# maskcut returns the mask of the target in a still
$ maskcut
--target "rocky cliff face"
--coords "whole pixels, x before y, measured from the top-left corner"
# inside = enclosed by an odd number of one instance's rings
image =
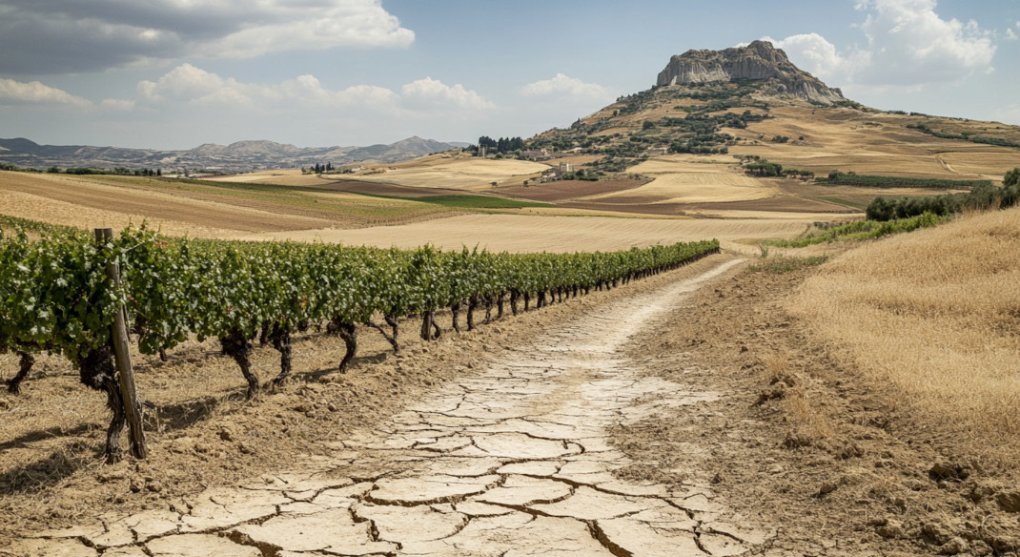
[[[672,57],[662,72],[658,74],[657,85],[695,84],[721,81],[742,80],[764,81],[762,92],[767,94],[790,95],[821,103],[829,104],[844,99],[840,89],[827,87],[823,82],[792,64],[784,52],[765,41],[755,41],[746,46],[717,51],[709,50],[690,50],[681,55]]]

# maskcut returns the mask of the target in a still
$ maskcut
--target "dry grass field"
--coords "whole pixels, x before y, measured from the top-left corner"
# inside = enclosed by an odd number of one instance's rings
[[[587,199],[596,200],[626,199],[634,202],[651,203],[696,203],[758,200],[772,196],[779,192],[774,185],[744,174],[733,157],[705,157],[693,155],[671,155],[652,159],[632,167],[627,171],[652,177],[651,182],[635,189],[593,196]]]
[[[146,220],[161,227],[167,234],[218,237],[254,232],[311,229],[333,226],[342,228],[401,223],[450,215],[458,212],[439,205],[361,195],[332,189],[328,186],[291,186],[222,182],[177,181],[115,176],[82,176],[9,172],[0,172],[0,213],[44,222],[89,228],[97,226],[121,227]]]
[[[286,239],[386,246],[417,246],[428,242],[452,248],[477,244],[496,250],[553,251],[601,250],[716,237],[728,242],[795,236],[815,220],[833,219],[832,213],[783,212],[782,207],[750,212],[747,207],[725,215],[732,220],[679,218],[681,204],[648,203],[649,197],[639,196],[636,201],[620,198],[579,202],[575,199],[597,193],[639,191],[641,182],[619,181],[608,183],[575,181],[512,189],[521,196],[556,202],[558,206],[508,209],[465,209],[417,200],[432,195],[464,195],[464,190],[405,186],[390,183],[348,180],[306,185],[255,184],[244,182],[177,181],[115,176],[81,176],[0,172],[0,214],[83,228],[102,226],[121,228],[146,221],[166,234],[209,238]],[[720,166],[722,175],[736,181],[745,177],[729,172],[723,163],[689,164],[696,168]],[[650,214],[610,217],[625,212],[642,212],[651,208]]]
[[[777,106],[770,111],[772,118],[750,124],[745,130],[726,130],[744,141],[729,150],[735,155],[757,155],[785,166],[812,171],[822,176],[832,170],[853,171],[862,174],[927,177],[949,179],[984,179],[1001,180],[1002,175],[1020,162],[1020,151],[1009,148],[939,138],[904,127],[919,118],[885,113],[866,113],[848,109],[818,109],[801,106]],[[790,138],[789,143],[772,143],[771,138],[784,135]]]
[[[453,188],[471,191],[484,191],[492,188],[491,183],[496,182],[500,185],[518,185],[527,179],[536,177],[549,168],[548,165],[534,162],[508,159],[498,160],[477,158],[465,155],[442,154],[427,157],[406,163],[400,163],[385,165],[366,165],[364,169],[354,174],[344,176],[353,179],[374,182],[382,182],[422,188]]]
[[[206,178],[211,181],[234,183],[256,183],[298,186],[309,186],[327,184],[335,179],[331,176],[323,176],[312,174],[305,174],[299,169],[275,169],[225,176]]]
[[[537,252],[563,252],[624,249],[631,247],[715,238],[726,241],[752,241],[766,238],[792,237],[804,231],[810,224],[811,220],[749,219],[659,219],[608,217],[586,217],[488,214],[474,214],[397,226],[374,227],[352,230],[327,229],[266,233],[242,237],[250,239],[283,239],[301,241],[341,242],[345,244],[384,247],[414,247],[429,243],[445,249],[458,249],[464,246],[478,246],[494,251]]]
[[[841,348],[840,357],[884,388],[896,388],[904,401],[931,417],[932,422],[976,444],[991,461],[1013,466],[1020,446],[1020,415],[1015,410],[1020,404],[1020,330],[1020,208],[965,217],[944,226],[897,237],[851,251],[820,268],[816,276],[809,277],[790,307],[795,315],[801,317],[831,343]]]

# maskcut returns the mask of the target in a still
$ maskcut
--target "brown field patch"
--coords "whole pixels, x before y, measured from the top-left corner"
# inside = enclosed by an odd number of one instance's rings
[[[194,225],[205,228],[253,232],[318,227],[329,221],[295,215],[289,215],[218,203],[213,201],[189,199],[153,191],[138,191],[128,188],[113,186],[87,179],[68,176],[40,175],[3,171],[0,175],[0,191],[25,194],[74,206],[125,215],[136,222],[149,218]],[[50,222],[52,218],[45,203],[40,202],[37,208],[14,216]],[[92,226],[91,223],[82,223],[73,215],[73,211],[62,211],[72,219],[60,224]]]
[[[326,184],[332,182],[334,178],[329,175],[304,174],[300,169],[275,169],[224,176],[216,176],[207,178],[207,180],[234,183],[255,183],[300,186],[309,186]]]
[[[0,210],[9,215],[55,223],[90,228],[99,220],[117,228],[129,222],[139,223],[143,220],[161,224],[169,234],[207,234],[221,238],[222,231],[251,232],[394,224],[457,214],[453,209],[407,200],[364,196],[325,185],[315,186],[283,186],[267,184],[197,182],[117,176],[78,176],[1,172],[0,177],[0,193],[11,199]]]
[[[623,180],[603,180],[597,181],[567,180],[533,184],[528,186],[516,186],[497,189],[498,193],[509,197],[547,202],[559,202],[591,196],[624,191],[638,188],[648,181],[631,180],[625,179]]]
[[[353,179],[349,180],[336,180],[317,188],[332,192],[341,192],[410,199],[439,195],[459,195],[464,194],[465,190],[434,187],[419,187],[403,185],[392,183],[358,180]]]
[[[793,106],[777,106],[770,111],[773,118],[750,124],[746,130],[726,130],[744,141],[729,150],[734,155],[756,155],[789,167],[812,171],[822,176],[833,170],[854,171],[860,174],[924,177],[950,179],[984,179],[1001,180],[1003,174],[1020,161],[1020,150],[939,138],[904,127],[907,123],[920,120],[915,117],[877,113],[867,113],[846,109],[821,109]],[[790,137],[790,143],[772,143],[770,139],[781,134]]]
[[[535,252],[564,252],[627,249],[632,247],[716,238],[723,240],[744,240],[797,236],[812,220],[751,219],[739,220],[705,219],[663,219],[545,216],[494,214],[472,214],[398,226],[375,227],[352,230],[327,229],[245,235],[249,239],[283,239],[287,240],[337,242],[349,245],[410,248],[430,244],[445,249],[459,249],[465,245],[482,247],[494,251]]]
[[[372,165],[357,173],[350,175],[350,179],[397,184],[403,186],[427,188],[448,188],[475,191],[483,191],[490,188],[492,182],[502,185],[521,183],[525,179],[537,177],[540,173],[548,169],[548,165],[534,162],[506,159],[499,160],[460,156],[426,158],[425,160],[389,165]]]
[[[812,181],[786,180],[777,180],[780,190],[784,195],[810,202],[826,203],[858,210],[864,210],[870,202],[877,197],[893,198],[908,197],[921,197],[951,193],[960,193],[965,190],[934,190],[926,188],[877,188],[846,186],[834,186]]]
[[[591,196],[583,201],[668,204],[691,203],[705,203],[731,201],[745,201],[771,197],[778,192],[776,186],[765,181],[745,175],[733,157],[705,157],[694,155],[669,155],[654,158],[629,168],[629,172],[652,177],[652,181],[638,188],[619,193],[610,193]]]

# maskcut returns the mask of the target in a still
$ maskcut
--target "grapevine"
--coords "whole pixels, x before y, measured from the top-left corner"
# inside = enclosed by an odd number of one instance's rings
[[[116,309],[124,303],[141,353],[165,357],[165,353],[190,338],[218,340],[224,354],[235,360],[247,384],[246,397],[253,398],[262,386],[250,360],[255,341],[267,343],[280,353],[280,371],[270,383],[281,384],[291,374],[291,335],[315,327],[340,336],[347,347],[336,368],[346,372],[357,350],[357,326],[368,326],[383,334],[396,353],[400,348],[398,319],[412,315],[421,319],[420,337],[429,342],[443,334],[435,312],[449,308],[452,328],[461,330],[460,313],[465,311],[467,330],[477,328],[476,313],[484,310],[484,323],[504,317],[504,305],[508,300],[512,314],[537,308],[680,266],[719,250],[717,240],[618,251],[565,254],[510,254],[469,248],[447,253],[428,246],[413,250],[382,249],[319,244],[209,241],[165,238],[144,227],[124,230],[116,240],[100,246],[86,233],[61,229],[47,230],[31,238],[21,230],[0,230],[0,351],[19,354],[19,372],[7,385],[14,393],[31,368],[34,353],[61,353],[78,369],[83,385],[105,392],[113,415],[107,438],[107,457],[116,459],[116,441],[124,420],[110,348],[110,331]],[[124,277],[120,291],[112,288],[103,270],[110,259],[118,260]]]

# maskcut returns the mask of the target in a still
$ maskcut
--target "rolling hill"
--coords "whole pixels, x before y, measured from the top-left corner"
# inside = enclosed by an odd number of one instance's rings
[[[764,209],[821,209],[819,203],[859,208],[876,195],[925,193],[896,185],[894,192],[845,188],[846,183],[824,187],[806,177],[824,177],[833,171],[883,177],[914,177],[952,187],[953,181],[998,180],[1020,161],[1020,126],[871,108],[844,97],[843,93],[793,65],[782,50],[760,40],[746,46],[719,51],[693,50],[671,58],[650,89],[618,98],[616,102],[563,128],[553,128],[527,140],[528,153],[548,153],[552,156],[586,157],[577,167],[583,178],[604,180],[641,173],[652,183],[584,200],[590,208],[644,211],[651,204],[675,214],[690,210]],[[764,188],[740,183],[750,164],[760,164],[763,159],[781,165],[787,172]],[[722,192],[716,203],[704,195],[706,190]],[[732,188],[746,185],[742,195]],[[893,182],[879,179],[873,185]]]
[[[206,144],[187,150],[164,150],[72,145],[68,146],[40,145],[26,138],[0,139],[0,162],[22,167],[42,169],[52,167],[86,167],[108,169],[119,167],[133,169],[144,168],[173,170],[178,168],[201,169],[225,172],[237,172],[268,168],[286,168],[331,162],[336,165],[365,160],[385,162],[397,162],[461,147],[464,143],[446,143],[414,136],[389,144],[341,147],[337,146],[304,148],[263,140],[239,141],[228,145]]]

